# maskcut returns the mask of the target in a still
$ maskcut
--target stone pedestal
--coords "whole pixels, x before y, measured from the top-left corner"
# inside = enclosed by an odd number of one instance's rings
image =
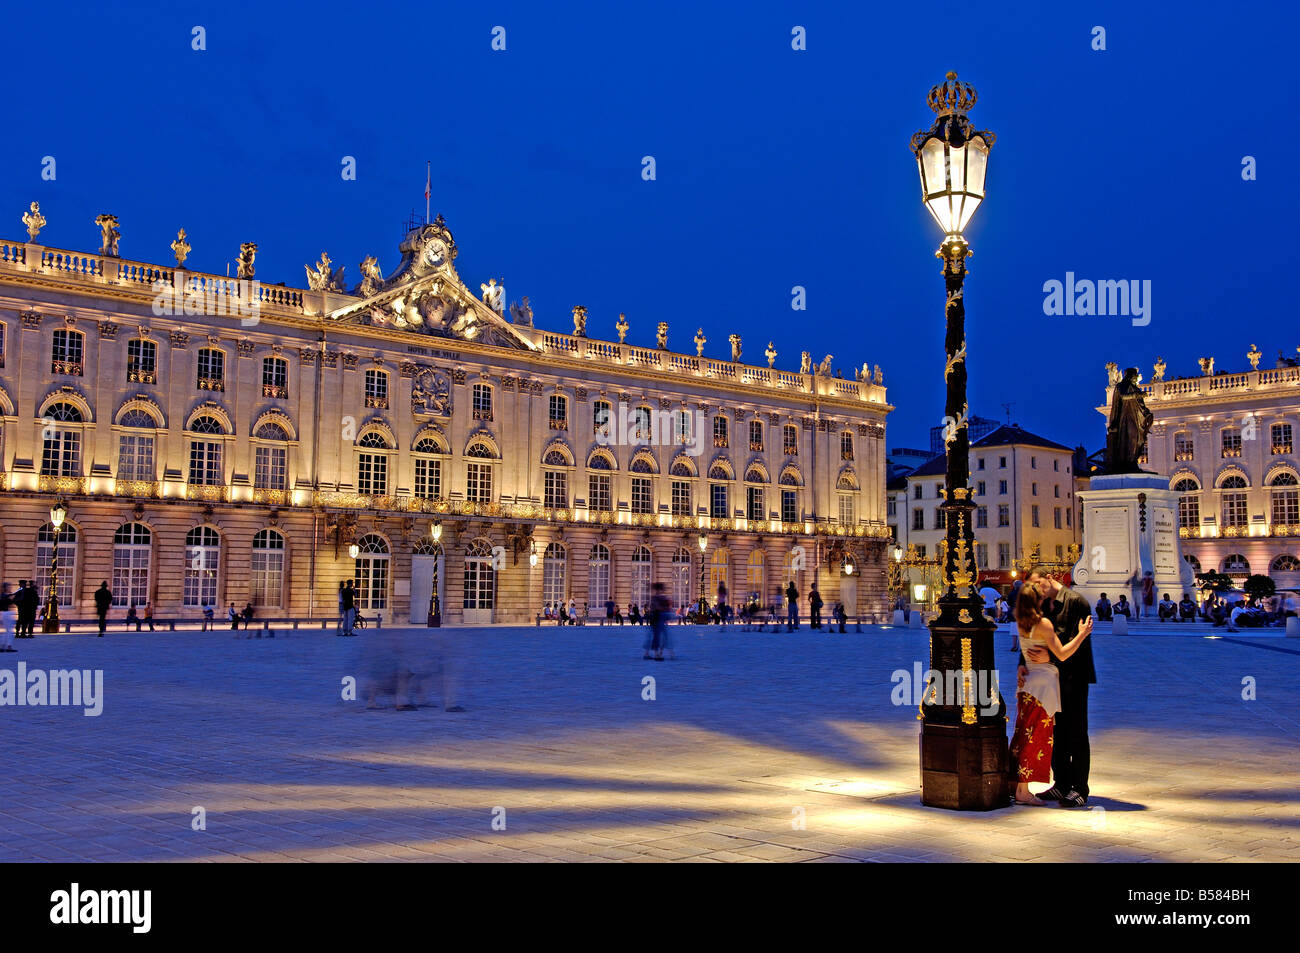
[[[1081,558],[1072,571],[1073,587],[1093,605],[1103,591],[1114,604],[1120,594],[1126,594],[1137,615],[1141,601],[1141,582],[1146,573],[1152,573],[1155,583],[1155,600],[1157,604],[1167,591],[1176,603],[1184,592],[1194,593],[1195,581],[1192,568],[1182,557],[1177,521],[1178,493],[1168,488],[1168,480],[1153,473],[1093,476],[1088,489],[1078,493],[1083,505],[1083,541]]]

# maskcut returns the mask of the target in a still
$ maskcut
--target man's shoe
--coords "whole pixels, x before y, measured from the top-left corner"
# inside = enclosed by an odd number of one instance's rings
[[[1071,808],[1084,807],[1087,803],[1087,797],[1081,794],[1075,790],[1071,790],[1061,801],[1061,807]]]
[[[1065,796],[1057,786],[1053,785],[1047,790],[1036,795],[1039,799],[1047,801],[1060,801],[1064,800]]]

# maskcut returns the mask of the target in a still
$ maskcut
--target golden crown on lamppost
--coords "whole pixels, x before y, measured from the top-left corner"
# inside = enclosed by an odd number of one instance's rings
[[[958,81],[956,72],[948,71],[944,82],[931,88],[927,98],[928,105],[939,116],[954,114],[965,115],[978,101],[978,93],[972,85]]]

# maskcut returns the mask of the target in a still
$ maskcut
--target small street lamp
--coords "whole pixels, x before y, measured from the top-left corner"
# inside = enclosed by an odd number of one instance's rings
[[[930,668],[949,684],[946,673],[957,673],[958,697],[948,697],[942,686],[927,688],[927,704],[922,705],[921,798],[923,805],[962,810],[989,810],[1009,805],[1009,760],[1004,703],[999,696],[995,706],[982,705],[975,690],[977,672],[994,672],[994,625],[982,613],[983,604],[974,587],[977,576],[970,484],[965,315],[963,289],[969,247],[962,233],[984,198],[988,155],[995,138],[991,132],[976,129],[966,115],[978,100],[976,90],[949,71],[944,82],[931,89],[926,100],[936,117],[930,128],[913,134],[911,142],[921,181],[923,203],[944,233],[936,256],[942,260],[946,291],[945,316],[945,427],[946,484],[942,507],[947,535],[940,553],[939,614],[930,626]]]
[[[359,547],[357,543],[354,542],[349,545],[348,551],[350,559],[356,560],[359,555]]]
[[[438,565],[439,555],[435,551],[434,558],[432,580],[432,588],[427,623],[427,627],[441,627],[440,603],[438,594],[439,582],[439,572]],[[439,544],[437,548],[441,550],[440,541],[442,533],[441,521],[435,521],[431,528],[431,536],[435,544]]]
[[[705,572],[706,574],[706,566],[704,557],[707,549],[708,541],[706,534],[700,534],[698,538],[698,545],[701,553],[700,562],[699,603],[698,610],[702,617],[705,610],[707,600]]]
[[[58,605],[58,568],[59,542],[62,526],[69,508],[65,501],[60,500],[50,508],[50,519],[54,529],[54,536],[51,565],[50,590],[42,629],[43,633],[57,633],[59,624]]]

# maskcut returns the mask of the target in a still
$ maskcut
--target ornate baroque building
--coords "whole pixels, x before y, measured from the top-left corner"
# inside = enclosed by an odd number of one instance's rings
[[[1216,372],[1212,358],[1202,359],[1200,375],[1165,380],[1165,363],[1158,358],[1152,383],[1145,385],[1147,405],[1154,415],[1145,467],[1168,477],[1171,489],[1180,491],[1179,528],[1184,556],[1197,572],[1220,571],[1236,577],[1239,585],[1249,574],[1271,575],[1279,588],[1300,588],[1300,470],[1294,437],[1300,425],[1300,365],[1280,355],[1275,368],[1259,369],[1261,354],[1252,344],[1248,371]],[[1112,390],[1107,388],[1105,408],[1109,406]]]
[[[116,218],[100,216],[104,245],[94,254],[38,245],[39,210],[27,242],[0,242],[0,575],[9,582],[33,576],[47,593],[55,538],[49,508],[65,500],[69,514],[58,536],[59,597],[64,618],[91,618],[94,589],[108,579],[119,619],[129,604],[153,604],[157,618],[198,618],[204,603],[257,606],[259,618],[333,618],[341,580],[355,578],[363,611],[392,621],[425,623],[435,578],[445,624],[531,621],[545,603],[571,598],[602,615],[605,599],[645,604],[653,581],[664,582],[677,605],[727,582],[735,604],[752,591],[771,604],[791,577],[804,595],[815,579],[829,606],[843,597],[849,612],[878,613],[884,605],[886,394],[880,370],[843,379],[804,358],[802,374],[777,370],[769,344],[767,367],[742,363],[738,336],[729,361],[704,358],[702,333],[692,354],[669,350],[664,322],[654,348],[629,345],[621,315],[617,342],[587,337],[585,308],[574,308],[574,334],[536,329],[526,300],[507,309],[494,282],[476,298],[455,272],[456,243],[441,217],[406,234],[397,269],[385,279],[372,257],[362,263],[362,284],[348,293],[326,257],[308,275],[307,290],[256,283],[254,245],[241,248],[239,280],[181,270],[189,247],[179,234],[172,267],[118,258]]]

